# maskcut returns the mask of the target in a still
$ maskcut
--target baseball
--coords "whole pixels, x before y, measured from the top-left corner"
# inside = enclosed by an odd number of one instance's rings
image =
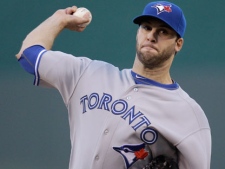
[[[82,7],[78,8],[77,8],[76,12],[72,14],[75,16],[83,18],[84,17],[85,17],[89,18],[89,22],[85,23],[86,24],[78,25],[84,27],[85,27],[90,24],[90,23],[92,19],[92,15],[90,11],[86,8]]]

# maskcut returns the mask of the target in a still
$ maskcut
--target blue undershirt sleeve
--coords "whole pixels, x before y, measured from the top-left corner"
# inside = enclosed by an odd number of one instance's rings
[[[32,74],[36,76],[36,74],[40,59],[42,55],[46,50],[43,46],[38,45],[34,45],[34,46],[29,47],[23,51],[23,52],[19,60],[18,60],[20,64],[23,68],[23,69]]]
[[[28,72],[34,75],[34,80],[33,84],[37,86],[39,85],[40,76],[39,75],[38,69],[41,58],[43,54],[47,51],[43,46],[39,45],[35,45],[30,47],[29,47],[23,51],[23,52],[19,60],[18,60],[21,66]]]

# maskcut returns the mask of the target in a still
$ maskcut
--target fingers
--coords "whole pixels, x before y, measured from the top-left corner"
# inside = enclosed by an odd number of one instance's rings
[[[87,27],[78,26],[76,30],[77,32],[81,32],[85,30],[84,29]]]
[[[73,16],[69,18],[75,21],[73,22],[77,22],[79,24],[83,24],[88,22],[89,20],[89,16],[88,18],[89,15],[86,16],[85,14],[85,16],[81,18],[82,17],[78,17],[73,15],[76,11],[77,10],[77,6],[71,6],[73,7],[69,7],[65,9],[65,14],[71,16]]]
[[[72,14],[75,12],[76,12],[77,8],[78,7],[74,6],[70,8],[65,9],[67,10],[65,11],[69,14],[67,20],[68,18],[68,21],[67,28],[71,30],[75,30],[76,31],[81,32],[85,29],[87,25],[88,24],[85,24],[89,22],[89,18],[87,16],[81,17],[79,17]]]
[[[69,7],[65,9],[66,14],[70,14],[71,15],[77,10],[77,6],[71,6],[73,7]]]
[[[89,21],[88,17],[79,17],[72,14],[77,11],[77,6],[71,6],[73,7],[68,7],[64,9],[60,10],[57,11],[53,17],[54,17],[56,21],[62,22],[63,27],[68,29],[71,30],[81,32],[85,29],[87,24],[85,24],[89,22]]]

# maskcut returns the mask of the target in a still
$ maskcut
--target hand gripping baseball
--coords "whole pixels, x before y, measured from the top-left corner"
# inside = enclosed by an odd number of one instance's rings
[[[90,23],[92,19],[92,15],[90,11],[84,7],[78,8],[75,6],[67,8],[66,7],[65,11],[68,16],[67,20],[66,20],[67,22],[65,26],[65,28],[67,28],[71,30],[74,30],[79,32],[83,31],[86,27]]]

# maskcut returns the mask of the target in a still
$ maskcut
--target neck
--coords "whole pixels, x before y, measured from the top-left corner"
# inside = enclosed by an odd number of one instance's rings
[[[151,69],[145,67],[139,60],[137,56],[136,56],[132,70],[136,73],[140,75],[153,80],[160,83],[165,84],[171,84],[173,83],[171,78],[170,73],[169,71],[172,63],[173,58],[169,59],[165,64],[159,67]]]

